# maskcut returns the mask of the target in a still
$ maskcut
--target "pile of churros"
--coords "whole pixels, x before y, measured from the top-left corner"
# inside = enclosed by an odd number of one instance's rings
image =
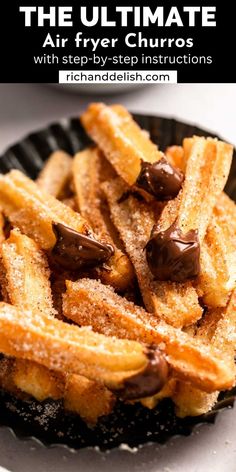
[[[40,401],[50,398],[63,401],[65,410],[78,414],[91,427],[103,416],[111,413],[117,400],[125,402],[138,402],[147,408],[154,408],[162,398],[170,397],[176,405],[176,414],[181,417],[205,414],[214,407],[220,391],[230,389],[235,385],[236,307],[236,206],[224,192],[233,154],[232,146],[216,139],[193,136],[183,140],[182,146],[173,145],[162,152],[150,139],[147,131],[141,129],[126,109],[119,105],[112,106],[96,103],[90,105],[81,118],[82,125],[94,144],[72,156],[58,149],[49,157],[35,182],[16,169],[0,177],[0,387],[15,396]]]

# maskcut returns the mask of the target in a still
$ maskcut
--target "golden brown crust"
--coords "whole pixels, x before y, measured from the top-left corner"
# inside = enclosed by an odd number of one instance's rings
[[[80,325],[85,326],[90,326],[95,330],[108,336],[116,336],[120,338],[136,339],[148,343],[154,343],[159,345],[166,355],[171,366],[182,378],[190,380],[207,391],[213,391],[217,389],[217,381],[221,382],[223,377],[219,373],[220,366],[219,361],[222,355],[216,350],[211,351],[211,347],[200,343],[187,334],[162,322],[158,322],[156,318],[146,312],[141,308],[126,300],[114,293],[111,288],[106,287],[97,281],[87,279],[83,279],[74,283],[67,281],[67,291],[64,297],[64,315]],[[228,368],[228,375],[233,366],[233,361],[231,358]],[[232,375],[231,382],[234,383],[234,374],[231,370]]]
[[[202,414],[213,407],[220,389],[230,388],[235,382],[235,298],[236,268],[236,206],[223,192],[232,156],[232,146],[217,140],[194,137],[185,139],[182,146],[172,146],[166,150],[167,163],[163,155],[133,120],[130,114],[120,105],[92,104],[82,117],[83,125],[101,148],[89,148],[77,154],[74,161],[64,152],[58,151],[49,158],[36,184],[17,170],[0,177],[0,274],[1,296],[5,303],[0,303],[0,353],[0,386],[23,399],[34,397],[40,402],[48,398],[60,399],[65,408],[78,414],[92,426],[99,417],[111,413],[117,394],[123,401],[139,401],[148,408],[153,408],[160,399],[170,396],[174,399],[179,416]],[[157,282],[149,269],[145,254],[145,247],[155,224],[155,232],[168,230],[173,223],[184,237],[189,230],[196,235],[197,256],[199,252],[198,237],[200,244],[201,271],[199,278],[185,282]],[[179,181],[176,189],[173,180],[162,183],[163,194],[157,183],[164,166],[177,166],[185,175],[183,189],[179,191],[183,175],[172,169]],[[82,258],[96,259],[102,253],[100,266],[93,268],[82,268]],[[127,300],[132,299],[137,304],[137,279],[142,292],[138,302],[145,304],[150,313]],[[178,196],[164,205],[156,202],[153,195],[157,198]],[[14,229],[7,236],[4,217],[8,217]],[[147,250],[148,261],[153,272],[158,278],[158,272]],[[123,298],[95,278],[123,293]],[[132,263],[138,276],[133,283]],[[63,265],[65,250],[68,257],[67,266]],[[89,248],[91,254],[81,254]],[[71,171],[73,161],[73,183]],[[73,282],[79,275],[81,280]],[[203,317],[202,301],[205,305]],[[59,258],[55,262],[55,252]]]
[[[165,152],[166,157],[171,164],[175,167],[179,168],[179,169],[183,170],[183,163],[184,155],[184,151],[182,146],[172,145],[167,148]]]
[[[31,361],[27,361],[20,359],[15,359],[13,372],[12,379],[17,388],[28,394],[32,396],[39,401],[42,401],[46,399],[51,398],[56,400],[62,398],[63,394],[64,386],[63,377],[41,365]]]
[[[24,399],[29,396],[34,398],[40,402],[50,398],[56,400],[62,400],[65,409],[77,414],[90,426],[94,426],[101,416],[107,415],[112,411],[116,399],[112,393],[102,385],[81,376],[75,375],[66,375],[50,370],[43,366],[34,362],[17,359],[12,359],[4,357],[0,361],[0,387],[20,398]]]
[[[90,380],[84,377],[76,375],[67,376],[64,397],[64,403],[65,409],[79,414],[86,422],[92,426],[95,425],[100,417],[108,415],[113,409],[116,399],[114,395],[106,388],[101,384]]]
[[[197,229],[200,242],[202,242],[216,202],[225,185],[230,168],[232,159],[233,149],[231,145],[209,138],[193,138],[193,143],[186,166],[185,178],[178,216],[178,224],[184,233],[192,229]]]
[[[81,121],[86,131],[104,153],[107,158],[120,176],[130,185],[134,184],[141,170],[141,160],[152,163],[158,161],[163,155],[151,141],[145,132],[144,133],[134,121],[131,116],[125,108],[119,105],[115,105],[108,107],[101,103],[95,103],[90,105],[86,112],[81,116]]]
[[[102,385],[97,388],[97,383],[81,376],[69,375],[51,370],[46,367],[35,362],[21,359],[7,360],[5,357],[0,366],[0,384],[4,389],[12,392],[18,396],[24,394],[32,396],[40,402],[48,398],[59,399],[64,399],[64,406],[74,412],[81,415],[83,419],[89,423],[96,423],[98,417],[109,413],[114,402],[112,394]],[[49,279],[49,272],[46,257],[32,239],[20,234],[19,230],[14,230],[8,239],[4,242],[2,250],[2,266],[4,270],[5,282],[4,299],[21,308],[30,308],[34,311],[35,315],[40,317],[40,312],[45,316],[51,317],[56,314],[53,305]],[[89,408],[94,400],[93,391],[96,391],[97,397],[96,405],[89,414]],[[63,273],[59,275],[65,279],[67,274]],[[85,394],[85,384],[86,386],[86,397]]]
[[[92,232],[88,224],[80,215],[61,203],[52,196],[40,190],[34,182],[25,176],[19,171],[14,170],[5,176],[0,176],[0,199],[3,210],[12,223],[21,230],[21,232],[34,239],[44,249],[51,249],[55,244],[56,238],[52,228],[52,222],[60,223],[73,229],[81,233],[85,233]]]
[[[198,229],[203,224],[202,230],[203,234],[209,221],[206,234],[201,246],[201,254],[200,259],[201,271],[195,285],[199,295],[207,306],[214,307],[225,307],[236,282],[236,269],[235,236],[236,232],[235,225],[236,217],[235,204],[222,192],[216,198],[219,188],[223,188],[229,168],[231,147],[224,143],[202,138],[186,138],[183,143],[183,147],[172,146],[168,151],[174,163],[178,165],[179,155],[182,163],[182,169],[186,174],[185,183],[183,191],[175,201],[168,204],[163,212],[164,218],[160,219],[159,225],[160,229],[164,229],[173,223],[183,207],[184,190],[186,194],[186,202],[195,224],[199,218]],[[195,200],[197,205],[191,202],[189,187],[192,187],[192,179],[196,187],[193,191],[197,196]],[[197,168],[195,160],[199,160],[201,177],[195,178],[193,173]],[[215,204],[213,212],[211,206],[213,202],[208,200],[212,194],[211,184],[214,186],[215,198]],[[188,222],[192,220],[188,216],[188,209],[186,218]],[[206,206],[202,208],[201,198]],[[226,165],[222,164],[222,159],[226,161]],[[207,195],[203,195],[207,187]],[[205,150],[200,149],[203,145]],[[168,222],[168,212],[170,217]],[[163,222],[166,223],[163,228]],[[188,173],[190,178],[188,181]]]
[[[50,155],[44,166],[37,179],[37,185],[44,191],[57,198],[58,198],[62,195],[65,188],[68,183],[71,176],[71,172],[72,162],[71,156],[63,151],[57,150]]]
[[[207,307],[225,307],[230,295],[236,284],[236,259],[235,242],[236,238],[231,238],[231,229],[229,224],[224,224],[217,213],[217,207],[215,207],[213,216],[207,230],[205,239],[201,249],[201,272],[196,284],[197,291],[202,298]]]
[[[4,228],[5,222],[4,217],[1,211],[1,208],[0,211],[0,246],[1,244],[4,240],[5,239]]]
[[[157,314],[155,315],[176,327],[181,327],[185,325],[191,324],[201,317],[202,310],[198,302],[198,296],[196,291],[191,282],[181,283],[155,281],[153,276],[150,271],[147,263],[144,249],[149,238],[153,225],[157,222],[158,216],[156,209],[146,202],[141,202],[132,196],[127,197],[124,201],[119,203],[119,199],[125,192],[126,188],[120,179],[114,179],[102,185],[107,198],[111,211],[111,215],[116,226],[119,231],[127,252],[134,266],[145,305],[148,311]],[[170,215],[165,216],[166,225],[170,220]],[[171,207],[168,203],[163,213]]]
[[[5,272],[5,285],[8,297],[12,304],[23,309],[30,309],[34,312],[41,312],[45,315],[52,316],[55,312],[53,308],[51,289],[49,279],[50,273],[46,256],[39,248],[37,244],[31,239],[23,235],[17,230],[12,230],[9,238],[2,244],[2,262]]]
[[[202,321],[198,329],[195,337],[206,343],[216,347],[223,356],[226,352],[233,361],[234,359],[236,334],[236,292],[234,291],[226,308],[224,309],[216,309],[209,312]],[[176,393],[172,396],[176,406],[177,415],[181,417],[188,416],[195,416],[206,413],[213,408],[217,400],[219,393],[219,391],[207,394],[201,390],[194,388],[192,384],[180,382],[178,382]]]
[[[80,328],[46,316],[34,314],[29,311],[23,311],[5,303],[0,303],[0,351],[8,356],[30,360],[41,364],[48,368],[53,370],[81,375],[100,382],[114,390],[122,388],[127,380],[134,375],[144,372],[149,364],[148,353],[145,347],[136,341],[120,340],[95,333],[87,328]]]
[[[98,275],[104,283],[111,285],[119,291],[124,291],[131,285],[134,279],[134,273],[132,265],[124,251],[121,242],[110,220],[109,213],[104,200],[100,186],[101,182],[105,175],[114,176],[114,171],[109,167],[109,163],[104,162],[104,157],[97,148],[88,148],[81,152],[77,153],[74,159],[72,169],[74,186],[80,213],[90,224],[98,238],[112,245],[114,249],[114,253],[108,263],[108,268],[98,268]]]

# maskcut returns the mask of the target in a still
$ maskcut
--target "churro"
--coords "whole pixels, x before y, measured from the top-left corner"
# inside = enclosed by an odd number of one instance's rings
[[[120,338],[137,339],[142,342],[159,344],[172,368],[181,376],[190,380],[197,385],[209,391],[216,390],[216,384],[219,372],[217,372],[220,367],[219,361],[221,357],[221,352],[212,349],[197,342],[187,334],[162,322],[158,322],[156,318],[151,315],[141,308],[126,300],[114,293],[111,288],[104,286],[97,281],[87,279],[83,279],[74,283],[67,281],[67,291],[64,297],[63,309],[64,315],[81,326],[92,326],[93,330],[110,336],[116,336]],[[234,376],[233,374],[230,381],[233,382]],[[232,358],[229,365],[233,366]],[[218,380],[222,382],[223,376]]]
[[[114,395],[106,388],[103,385],[79,375],[67,375],[50,370],[43,366],[34,362],[17,359],[9,364],[10,360],[6,363],[5,357],[5,369],[2,368],[2,377],[7,375],[8,381],[1,380],[1,363],[0,366],[0,385],[9,391],[13,392],[19,396],[23,392],[33,397],[38,401],[43,401],[49,398],[56,400],[62,400],[65,409],[81,416],[84,421],[90,425],[95,425],[100,416],[108,415],[112,411],[115,401]]]
[[[168,147],[165,152],[166,157],[174,167],[176,167],[182,170],[184,170],[184,164],[183,166],[184,158],[184,150],[182,146],[173,145]]]
[[[206,315],[198,329],[195,337],[218,348],[222,355],[226,353],[234,359],[236,340],[236,292],[234,291],[229,302],[227,307],[224,309],[217,309],[213,310]],[[217,400],[220,391],[217,391],[207,395],[202,390],[196,389],[191,384],[179,382],[175,394],[173,395],[173,399],[176,405],[176,409],[178,416],[195,416],[203,414],[207,412],[213,408]]]
[[[99,418],[111,412],[116,400],[140,403],[147,408],[154,408],[160,400],[169,396],[174,401],[178,416],[201,415],[214,408],[220,391],[235,386],[234,356],[236,341],[235,323],[236,247],[236,206],[224,192],[232,157],[232,146],[216,139],[192,136],[183,140],[182,146],[171,145],[163,153],[151,139],[148,132],[141,129],[124,107],[117,105],[109,106],[99,103],[91,105],[81,118],[83,126],[96,145],[80,150],[73,158],[59,149],[50,156],[35,183],[16,169],[0,178],[0,387],[24,401],[33,398],[40,402],[48,399],[59,400],[65,409],[80,415],[89,425],[94,426]]]
[[[101,103],[95,103],[90,105],[86,112],[81,116],[81,121],[87,132],[97,144],[120,176],[130,185],[134,184],[141,170],[141,160],[147,161],[150,163],[154,163],[163,157],[163,153],[158,150],[156,145],[150,141],[149,137],[144,133],[134,121],[126,109],[118,105],[109,107]]]
[[[8,297],[12,304],[23,309],[30,309],[34,312],[41,312],[46,316],[53,316],[55,312],[53,306],[50,284],[49,279],[50,274],[46,257],[35,242],[15,229],[11,233],[9,238],[2,243],[1,253],[2,259],[2,264],[5,270],[5,285]]]
[[[200,262],[201,271],[196,282],[196,288],[199,295],[207,306],[214,307],[222,307],[226,305],[229,297],[236,284],[236,265],[235,246],[236,220],[235,204],[222,192],[218,196],[204,240],[201,247]],[[187,163],[191,153],[194,143],[194,138],[186,138],[183,142],[183,147],[179,146],[173,146],[168,149],[169,156],[175,165],[181,165],[182,170],[186,172]],[[173,225],[174,219],[168,223]],[[175,217],[180,208],[176,209]],[[168,206],[173,208],[173,203]]]
[[[49,398],[57,400],[63,397],[63,393],[64,387],[63,377],[43,366],[39,364],[35,363],[31,361],[27,361],[20,359],[15,359],[14,364],[12,375],[12,380],[17,388],[26,393],[32,396],[39,401],[43,401]]]
[[[64,394],[64,403],[65,409],[73,412],[79,414],[82,419],[91,426],[95,425],[97,421],[101,416],[105,416],[112,412],[116,398],[110,391],[101,384],[90,380],[85,377],[71,374],[71,375],[67,376]]]
[[[156,279],[180,282],[196,278],[200,272],[200,246],[203,242],[207,228],[209,224],[215,204],[225,185],[229,172],[232,159],[233,149],[231,145],[209,138],[208,139],[196,137],[192,139],[192,145],[186,165],[185,178],[183,188],[178,197],[179,201],[175,219],[171,226],[165,227],[165,220],[161,219],[153,229],[146,248],[147,261],[150,268]],[[173,202],[169,202],[167,205],[171,206]]]
[[[11,171],[7,176],[0,176],[0,201],[4,212],[8,217],[12,224],[16,225],[22,232],[36,240],[43,249],[51,250],[54,258],[60,264],[67,267],[77,269],[85,265],[95,265],[105,261],[113,254],[113,248],[109,245],[100,242],[95,238],[93,233],[87,222],[81,216],[50,195],[40,190],[36,184],[19,171]]]
[[[125,200],[120,201],[127,189],[120,179],[114,179],[109,182],[102,185],[110,207],[111,215],[116,226],[119,231],[127,252],[134,266],[145,305],[148,311],[155,313],[157,317],[161,318],[176,327],[181,327],[185,325],[191,324],[201,317],[202,310],[199,304],[197,292],[190,282],[181,283],[165,282],[156,281],[149,268],[146,259],[144,249],[147,243],[150,233],[155,222],[158,218],[158,208],[153,207],[145,202],[141,202],[132,195],[128,196]],[[167,218],[169,223],[172,214],[168,214]],[[165,208],[169,208],[169,203]]]
[[[109,217],[109,212],[106,207],[106,203],[102,195],[100,185],[105,176],[109,177],[114,176],[114,172],[108,163],[97,148],[89,148],[81,152],[77,153],[74,159],[72,169],[74,186],[76,194],[78,206],[81,214],[89,223],[100,240],[105,241],[114,248],[114,252],[109,261],[109,266],[107,270],[99,270],[99,275],[104,283],[110,284],[120,291],[123,291],[130,286],[134,278],[134,273],[132,265],[130,261],[124,252],[122,245]]]
[[[175,197],[180,190],[183,179],[182,173],[176,168],[172,167],[164,155],[150,139],[146,132],[143,132],[125,108],[119,105],[115,105],[108,107],[101,103],[95,103],[90,105],[86,112],[82,115],[81,120],[86,131],[104,153],[106,157],[115,169],[117,173],[128,185],[137,187],[156,197],[160,200],[168,200]]]
[[[177,221],[180,229],[185,233],[192,229],[198,229],[199,242],[203,241],[211,216],[214,207],[220,194],[224,188],[228,177],[232,159],[233,150],[232,146],[226,143],[208,138],[194,138],[194,140],[186,166],[185,179]]]
[[[44,166],[37,179],[37,185],[44,191],[57,198],[61,196],[66,186],[69,181],[71,175],[72,159],[68,154],[63,151],[54,151],[49,157]]]
[[[95,423],[98,417],[109,412],[114,402],[112,394],[102,385],[97,386],[96,382],[86,379],[81,376],[72,376],[50,370],[44,366],[31,361],[20,359],[16,359],[10,364],[14,367],[8,369],[7,375],[10,380],[10,387],[24,392],[40,401],[50,398],[63,400],[65,407],[81,415],[88,423]],[[50,317],[56,314],[58,316],[53,307],[53,303],[49,280],[49,271],[46,258],[35,242],[26,236],[20,234],[18,230],[14,230],[8,239],[3,243],[2,252],[2,263],[5,270],[6,286],[7,295],[11,303],[22,309],[31,308],[36,314]],[[88,413],[90,402],[93,400],[92,393],[95,389],[97,396],[97,404],[92,410],[90,414]],[[5,382],[5,388],[9,390]],[[86,407],[84,412],[82,406]],[[77,395],[75,399],[75,391]]]
[[[148,348],[135,341],[112,338],[95,333],[87,328],[80,328],[43,315],[38,316],[29,311],[18,309],[8,304],[0,302],[0,350],[5,355],[37,362],[52,370],[74,374],[82,375],[93,380],[99,381],[125,398],[138,398],[142,396],[148,396],[162,388],[167,374],[167,365],[158,349]],[[149,382],[144,384],[143,378],[149,378]]]
[[[214,214],[209,225],[201,252],[201,271],[197,282],[196,287],[205,304],[210,307],[223,307],[227,304],[230,294],[236,285],[236,263],[235,238],[231,238],[231,231],[228,225],[222,223],[218,215]]]

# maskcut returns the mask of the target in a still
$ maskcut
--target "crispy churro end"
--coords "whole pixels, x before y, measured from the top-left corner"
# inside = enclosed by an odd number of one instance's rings
[[[120,397],[125,400],[132,400],[140,398],[144,398],[155,394],[160,391],[168,380],[168,374],[169,370],[167,362],[164,356],[157,347],[151,346],[147,348],[147,353],[148,362],[144,370],[133,376],[127,379],[124,383],[124,387],[119,393]]]
[[[89,105],[80,118],[80,120],[82,124],[85,128],[86,130],[87,126],[89,129],[95,116],[96,118],[102,110],[106,107],[104,103],[101,102],[97,103],[94,102]]]
[[[100,264],[108,260],[113,255],[114,251],[113,247],[109,244],[105,244],[98,241],[87,235],[78,232],[60,223],[53,223],[52,226],[56,239],[56,243],[51,252],[52,256],[57,263],[67,269],[76,270],[85,267],[92,267]]]

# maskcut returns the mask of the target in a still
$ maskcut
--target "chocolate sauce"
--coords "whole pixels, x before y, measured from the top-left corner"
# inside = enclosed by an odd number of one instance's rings
[[[183,173],[179,170],[170,164],[165,157],[163,157],[156,162],[152,164],[144,161],[141,162],[141,170],[135,184],[136,186],[141,188],[158,199],[159,201],[163,201],[170,200],[176,197],[180,190],[184,179]]]
[[[119,393],[120,398],[128,400],[132,400],[149,396],[153,395],[161,390],[167,381],[168,377],[168,365],[162,353],[156,347],[150,346],[148,349],[147,355],[149,360],[148,364],[144,371],[133,376],[126,380],[124,384],[124,388]]]
[[[154,226],[149,242],[146,244],[146,256],[149,267],[156,279],[164,281],[168,280],[178,282],[182,282],[197,277],[200,271],[200,247],[198,237],[198,232],[195,230],[191,230],[185,234],[177,227],[176,223],[174,223],[165,231],[157,232]]]
[[[145,201],[144,197],[139,193],[133,189],[132,188],[124,192],[121,196],[117,201],[118,205],[119,204],[124,202],[131,196],[137,199],[138,201],[143,202]]]
[[[55,245],[52,250],[53,259],[60,265],[67,269],[74,270],[86,267],[92,267],[100,264],[108,260],[113,255],[114,251],[113,247],[110,245],[101,243],[64,225],[59,223],[53,223],[52,226],[54,232],[57,240]]]

